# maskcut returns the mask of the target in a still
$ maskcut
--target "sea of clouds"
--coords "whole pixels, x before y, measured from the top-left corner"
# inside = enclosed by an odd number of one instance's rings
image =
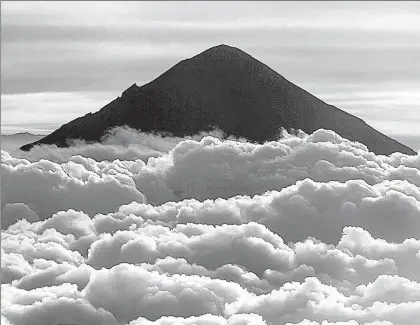
[[[178,324],[223,325],[293,324],[298,325],[415,325],[420,317],[420,151],[415,157],[397,153],[388,156],[375,155],[362,144],[349,141],[330,131],[321,129],[310,135],[302,133],[291,135],[284,132],[281,140],[259,144],[226,137],[218,131],[182,138],[140,133],[126,128],[112,130],[102,144],[75,142],[73,147],[38,146],[28,152],[16,150],[2,151],[1,166],[1,323],[17,325],[99,324],[160,325]]]

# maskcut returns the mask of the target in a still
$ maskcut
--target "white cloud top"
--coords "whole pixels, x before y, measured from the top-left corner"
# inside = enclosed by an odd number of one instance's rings
[[[78,143],[72,148],[38,147],[29,152],[3,151],[1,168],[2,216],[1,278],[2,282],[2,324],[121,324],[132,325],[201,324],[258,325],[262,324],[301,325],[413,325],[420,314],[420,157],[400,154],[379,157],[368,151],[364,145],[351,142],[330,131],[319,130],[311,135],[286,136],[280,140],[256,145],[242,140],[226,139],[218,132],[183,139],[142,134],[128,129],[117,129],[103,144],[89,145]]]

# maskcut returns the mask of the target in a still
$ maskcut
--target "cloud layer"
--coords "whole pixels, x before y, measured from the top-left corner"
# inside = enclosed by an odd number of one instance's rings
[[[330,131],[320,129],[312,134],[287,135],[277,141],[260,144],[225,138],[217,131],[188,138],[175,138],[139,133],[129,129],[115,129],[102,144],[88,145],[80,142],[67,149],[45,146],[35,148],[28,153],[2,151],[1,179],[2,203],[2,236],[1,259],[2,275],[2,324],[148,324],[199,324],[380,325],[411,325],[420,314],[420,157],[397,154],[389,156],[376,156],[359,143],[351,142]]]

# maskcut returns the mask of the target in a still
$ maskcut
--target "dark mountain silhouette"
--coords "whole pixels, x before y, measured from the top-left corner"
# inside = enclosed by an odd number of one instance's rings
[[[276,139],[282,126],[287,129],[301,129],[309,134],[320,128],[333,130],[345,138],[363,143],[372,151],[378,154],[389,154],[396,151],[409,154],[416,154],[413,150],[386,136],[375,130],[360,119],[322,101],[290,82],[269,67],[239,49],[221,44],[191,58],[180,62],[151,82],[141,87],[134,84],[123,92],[121,97],[117,98],[95,113],[91,113],[67,123],[49,135],[36,142],[22,146],[21,150],[29,150],[36,144],[55,144],[59,146],[68,146],[68,140],[80,138],[89,141],[100,141],[102,136],[112,127],[126,125],[144,132],[168,132],[179,137],[218,127],[228,135],[240,136],[258,142]]]

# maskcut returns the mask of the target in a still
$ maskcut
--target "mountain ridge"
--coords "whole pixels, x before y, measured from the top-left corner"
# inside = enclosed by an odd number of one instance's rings
[[[278,136],[280,128],[291,129],[301,129],[308,134],[320,128],[330,129],[350,140],[362,142],[372,151],[378,154],[389,154],[397,151],[409,154],[416,154],[413,150],[375,130],[361,119],[323,101],[289,81],[271,68],[240,49],[222,44],[179,62],[156,78],[140,87],[135,83],[123,91],[121,95],[95,113],[89,113],[65,124],[41,140],[22,146],[21,150],[29,150],[36,144],[55,144],[59,146],[68,146],[68,140],[80,138],[84,140],[98,142],[111,127],[124,125],[147,132],[169,132],[176,136],[190,135],[217,127],[229,135],[240,136],[252,141],[261,142],[273,140]]]

